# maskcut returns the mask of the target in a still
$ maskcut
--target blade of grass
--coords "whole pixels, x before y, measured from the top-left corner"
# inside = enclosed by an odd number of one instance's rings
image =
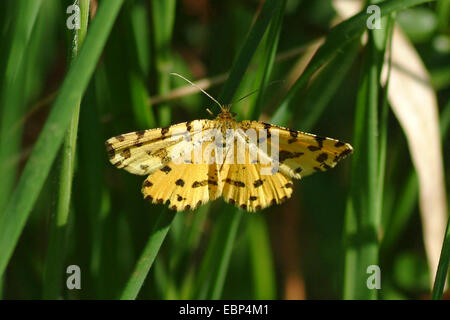
[[[215,227],[200,266],[195,285],[195,299],[207,299],[214,296],[217,300],[224,280],[227,269],[230,255],[237,229],[242,213],[238,210],[230,210],[230,206],[224,205],[219,213],[219,217],[215,223]]]
[[[213,280],[212,286],[211,299],[220,299],[225,281],[231,255],[232,250],[237,233],[237,231],[241,217],[244,212],[240,210],[235,210],[235,212],[231,215],[230,220],[230,224],[226,225],[225,232],[223,233],[220,241],[224,241],[223,244],[223,249],[224,249],[221,253],[218,265],[217,273]]]
[[[281,4],[278,8],[268,30],[267,37],[264,43],[264,53],[261,62],[264,63],[264,67],[256,70],[263,74],[257,79],[261,78],[260,85],[257,97],[254,103],[248,112],[247,117],[250,119],[256,119],[260,114],[262,110],[265,88],[268,84],[275,60],[281,31],[281,27],[283,20],[286,5],[286,1],[282,0]]]
[[[151,1],[153,26],[154,34],[155,60],[158,77],[158,82],[157,86],[158,94],[165,94],[170,91],[170,75],[171,67],[170,44],[175,18],[176,1],[155,0],[157,1]],[[143,252],[136,265],[133,274],[129,279],[124,290],[123,289],[120,299],[135,299],[137,296],[165,238],[175,215],[164,210],[159,213],[155,227],[150,234]],[[134,99],[140,99],[135,103],[135,107],[139,108],[141,113],[147,113],[146,127],[154,127],[154,120],[152,114],[147,112],[150,110],[148,103],[149,99],[145,97],[146,92],[142,87],[140,97],[137,97],[136,85],[140,85],[135,80],[132,86],[132,95]],[[169,125],[171,118],[171,113],[168,105],[162,105],[159,110],[159,125],[164,126]],[[158,272],[163,272],[163,266],[159,266]],[[142,50],[138,50],[138,56],[142,56]],[[139,102],[146,102],[140,107]],[[135,37],[139,37],[138,33]]]
[[[367,29],[366,22],[368,17],[366,11],[363,11],[332,28],[328,34],[325,42],[317,51],[305,70],[292,87],[283,99],[276,113],[273,118],[276,124],[292,118],[293,110],[294,106],[290,104],[291,101],[298,92],[304,89],[311,76],[323,65],[339,52],[346,45],[360,36]],[[393,12],[404,9],[408,7],[436,0],[390,0],[378,4],[380,11],[380,16],[383,17],[388,15]]]
[[[12,156],[18,154],[21,140],[21,131],[11,132],[11,124],[15,123],[19,120],[22,113],[23,105],[21,98],[23,94],[23,83],[20,76],[23,71],[23,63],[30,38],[42,1],[42,0],[33,1],[21,0],[16,3],[15,13],[16,15],[12,29],[11,42],[5,70],[1,100],[2,107],[0,117],[0,175],[2,179],[0,186],[0,215],[1,215],[11,194],[14,185],[16,180],[17,171],[17,167],[11,159]]]
[[[76,146],[81,99],[81,95],[75,106],[69,128],[66,134],[64,143],[62,147],[62,161],[60,174],[56,216],[52,217],[51,227],[44,273],[44,282],[43,299],[56,299],[60,298],[62,291],[62,275],[63,266],[66,255],[66,234],[68,227],[68,219],[70,207],[75,162]],[[72,60],[76,57],[86,35],[89,17],[89,12],[90,0],[80,0],[80,2],[75,2],[75,5],[79,5],[80,11],[80,30],[75,30],[72,51]]]
[[[131,67],[129,73],[129,81],[135,121],[138,129],[152,128],[156,126],[153,111],[150,107],[149,93],[147,87],[147,80],[150,69],[150,55],[149,50],[150,46],[149,39],[149,31],[148,18],[145,4],[141,2],[132,3],[129,14],[129,18],[130,32],[133,36],[127,48],[131,52],[130,56],[134,57],[131,62]]]
[[[414,210],[417,207],[419,190],[417,174],[416,174],[415,170],[411,170],[403,186],[397,203],[392,211],[394,214],[390,214],[391,218],[386,228],[385,236],[383,238],[381,249],[383,257],[387,255],[393,250],[395,245],[398,241],[411,218],[413,216]],[[450,99],[440,117],[440,126],[441,138],[444,143],[450,124]]]
[[[175,216],[175,214],[169,212],[165,209],[160,212],[155,225],[152,231],[141,256],[138,261],[132,275],[128,281],[125,288],[121,294],[120,299],[125,300],[130,300],[136,298],[153,263],[166,236],[170,228],[170,225]]]
[[[187,257],[192,250],[197,247],[201,237],[203,228],[209,213],[211,205],[210,204],[206,204],[200,207],[192,218],[191,225],[187,225],[181,230],[179,238],[174,245],[178,248],[171,256],[169,266],[174,273],[178,274],[179,272],[186,273],[185,265],[181,263],[183,259]],[[183,222],[187,221],[184,218]]]
[[[293,128],[299,128],[303,131],[308,132],[312,130],[322,115],[342,83],[345,76],[355,60],[359,51],[360,45],[359,40],[354,40],[341,50],[341,52],[330,61],[312,82],[303,98],[299,108],[304,116],[299,117],[295,117]],[[285,123],[281,123],[283,126]]]
[[[170,43],[172,36],[175,19],[176,0],[151,0],[152,12],[152,16],[154,36],[155,60],[158,81],[157,85],[158,95],[162,95],[167,94],[170,90],[170,74],[172,67],[172,62],[170,52]],[[164,104],[159,107],[158,113],[160,126],[165,126],[169,125],[171,121],[171,112],[169,106]]]
[[[450,2],[448,1],[438,1],[436,5],[436,9],[438,21],[438,25],[439,29],[443,31],[447,28],[448,28],[450,15]]]
[[[276,299],[276,283],[275,272],[273,262],[273,258],[269,236],[269,232],[266,221],[262,215],[254,215],[248,225],[249,245],[249,249],[251,258],[252,270],[254,299]]]
[[[3,274],[23,228],[55,158],[70,122],[74,109],[87,86],[116,17],[124,0],[112,0],[100,5],[82,49],[69,70],[51,112],[28,160],[18,184],[11,197],[4,213],[0,218],[0,276]]]
[[[355,119],[354,140],[353,145],[355,152],[352,157],[352,181],[350,195],[348,199],[345,220],[345,235],[344,246],[346,249],[345,257],[344,280],[344,287],[343,298],[348,298],[357,297],[362,299],[363,297],[358,289],[365,284],[362,273],[362,268],[359,264],[362,259],[360,255],[363,241],[358,239],[358,235],[362,237],[362,235],[359,218],[364,200],[364,196],[368,190],[362,190],[362,185],[366,189],[363,164],[367,162],[365,158],[366,150],[362,149],[365,144],[363,141],[365,122],[367,112],[366,107],[366,101],[368,94],[368,82],[367,65],[363,70],[364,73],[358,94]],[[376,237],[373,233],[369,239],[373,242]],[[368,238],[367,231],[363,238]]]
[[[26,53],[30,40],[31,33],[35,24],[42,1],[31,2],[21,0],[2,9],[5,9],[3,14],[14,17],[11,29],[11,36],[6,38],[7,32],[3,39],[1,47],[1,58],[7,60],[5,64],[1,64],[1,69],[5,74],[0,80],[1,91],[0,106],[0,175],[2,179],[0,186],[0,216],[2,216],[7,202],[14,186],[16,180],[18,168],[18,162],[13,159],[19,152],[22,135],[22,126],[17,130],[13,130],[11,124],[17,122],[25,106],[25,101],[22,100],[25,68],[24,64]],[[0,274],[0,286],[3,282],[3,278]],[[0,290],[0,297],[3,291]]]
[[[434,284],[432,295],[431,299],[438,300],[442,299],[443,291],[446,283],[446,279],[449,271],[450,253],[450,218],[447,224],[446,232],[443,243],[442,248],[441,254],[437,271]]]
[[[449,271],[450,255],[450,219],[449,217],[447,224],[446,232],[443,243],[438,267],[436,275],[431,298],[434,300],[442,299],[443,291],[445,287],[446,281],[447,276]],[[450,99],[441,115],[440,121],[440,125],[442,140],[445,140],[448,130],[450,126]],[[418,190],[417,179],[416,181],[415,189]],[[417,197],[413,198],[417,200]]]
[[[271,20],[276,8],[281,4],[276,2],[278,1],[267,0],[264,5],[258,17],[249,33],[243,46],[240,51],[237,59],[223,88],[219,97],[219,101],[224,104],[230,103],[231,102],[242,79],[248,67],[256,49],[264,34]]]
[[[346,250],[344,277],[344,288],[343,295],[344,299],[377,299],[378,291],[369,289],[366,282],[368,276],[366,271],[369,266],[378,265],[378,259],[379,245],[377,236],[380,228],[384,174],[384,167],[386,145],[385,140],[387,121],[386,111],[387,101],[384,102],[382,130],[382,141],[379,140],[378,105],[378,85],[380,81],[381,71],[384,61],[384,54],[388,36],[393,32],[388,22],[386,30],[373,30],[369,31],[368,52],[364,65],[362,84],[358,97],[356,133],[355,149],[359,156],[353,158],[352,189],[347,205],[345,238]],[[382,25],[387,25],[385,20]],[[360,116],[364,113],[365,117]]]

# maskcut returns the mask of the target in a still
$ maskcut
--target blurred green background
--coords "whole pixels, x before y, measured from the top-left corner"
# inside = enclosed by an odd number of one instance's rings
[[[46,0],[0,1],[0,87],[2,91],[0,117],[0,296],[4,299],[342,299],[407,299],[430,298],[432,289],[419,206],[419,186],[404,131],[389,107],[385,86],[380,85],[381,69],[394,25],[404,31],[425,64],[439,108],[444,169],[449,160],[450,82],[450,1],[359,1],[361,14],[353,18],[343,17],[332,0],[239,0],[221,1],[195,0],[143,0],[79,1],[80,30],[68,29],[66,22],[75,11],[65,12],[74,1]],[[168,75],[173,71],[193,80],[201,80],[208,92],[225,104],[257,89],[262,89],[233,107],[238,119],[259,119],[351,143],[356,152],[333,169],[296,182],[292,199],[281,205],[256,213],[241,212],[220,199],[191,212],[176,213],[143,200],[140,188],[145,177],[134,176],[109,164],[104,140],[122,133],[210,117],[205,108],[219,112],[213,102],[178,78]],[[379,2],[383,17],[381,30],[367,30],[364,6]],[[366,267],[373,264],[381,266],[381,290],[371,290],[366,287]],[[68,290],[66,284],[68,265],[79,265],[81,272],[81,290]],[[444,285],[449,256],[448,249],[443,251],[437,288]],[[176,95],[173,90],[182,87],[190,91]],[[448,191],[450,178],[448,173],[443,177]]]

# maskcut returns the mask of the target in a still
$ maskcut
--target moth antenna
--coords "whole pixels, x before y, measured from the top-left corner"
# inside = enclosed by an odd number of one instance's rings
[[[284,82],[284,80],[275,80],[265,85],[264,87],[260,88],[257,89],[249,93],[244,96],[233,102],[229,105],[229,109],[231,109],[231,106],[240,101],[250,96],[259,91],[268,87],[269,86],[279,82]]]
[[[214,116],[214,113],[208,108],[205,110],[212,116]]]
[[[199,86],[194,83],[183,76],[177,73],[170,73],[170,75],[172,75],[177,76],[181,78],[190,84],[198,89],[212,100],[219,106],[222,111],[224,111],[224,107],[214,98]]]

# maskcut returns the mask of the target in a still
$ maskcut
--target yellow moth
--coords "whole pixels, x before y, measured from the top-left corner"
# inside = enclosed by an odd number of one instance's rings
[[[123,134],[109,139],[105,142],[110,161],[115,166],[137,175],[148,175],[142,186],[143,197],[154,203],[169,203],[169,208],[177,211],[192,210],[203,204],[222,196],[226,202],[248,211],[256,211],[284,201],[291,197],[293,190],[292,179],[299,179],[318,171],[324,171],[335,166],[337,162],[353,152],[352,146],[341,141],[292,130],[259,121],[235,121],[229,106],[224,106],[200,88],[198,88],[220,106],[221,111],[214,120],[202,119],[177,124],[164,128],[157,128]],[[191,81],[184,79],[195,86]]]

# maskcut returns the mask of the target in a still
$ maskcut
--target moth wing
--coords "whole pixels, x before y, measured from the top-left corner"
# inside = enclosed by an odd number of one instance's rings
[[[354,151],[350,144],[331,138],[317,136],[313,134],[306,133],[258,121],[244,121],[240,123],[242,128],[252,128],[260,132],[267,132],[267,151],[261,154],[269,159],[274,159],[274,155],[278,155],[278,165],[281,172],[290,177],[299,179],[318,171],[324,171],[335,166],[341,160]],[[265,137],[258,134],[258,143],[265,143],[264,139]]]
[[[162,168],[153,172],[144,182],[142,189],[145,198],[154,203],[164,203],[169,202],[169,208],[177,211],[188,210],[192,210],[209,201],[218,198],[222,191],[222,185],[218,177],[219,170],[218,165],[209,157],[215,153],[204,152],[214,146],[214,141],[208,132],[204,131],[204,135],[191,143],[200,146],[201,158],[196,158],[195,152],[197,151],[194,147],[189,150],[183,150],[184,153],[182,157],[175,158],[171,161],[167,162]]]
[[[172,159],[183,156],[182,151],[190,148],[198,135],[201,135],[202,130],[211,128],[213,121],[204,119],[176,124],[165,128],[159,128],[133,132],[110,138],[105,143],[108,153],[110,162],[118,168],[124,169],[131,173],[141,175],[146,175],[156,171],[161,168]]]
[[[262,175],[261,170],[262,166],[259,164],[240,165],[236,164],[225,164],[223,168],[222,179],[224,184],[222,194],[225,201],[247,211],[255,211],[260,210],[272,205],[281,203],[291,197],[293,190],[293,185],[291,180],[280,172],[270,175]]]
[[[220,170],[220,179],[223,184],[222,195],[225,201],[247,211],[254,211],[262,209],[274,204],[278,204],[286,200],[291,197],[293,190],[293,185],[291,179],[280,172],[272,174],[270,163],[263,164],[254,160],[254,155],[251,155],[250,146],[251,142],[246,134],[242,129],[238,129],[235,134],[235,138],[233,144],[234,149],[227,151],[229,163],[224,163]],[[243,150],[239,150],[240,146],[243,146]],[[231,157],[229,152],[232,152]]]

